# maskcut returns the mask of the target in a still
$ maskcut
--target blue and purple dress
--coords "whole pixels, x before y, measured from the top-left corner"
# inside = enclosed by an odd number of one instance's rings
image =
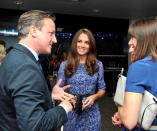
[[[68,84],[70,85],[69,92],[69,93],[79,95],[91,94],[95,94],[96,92],[96,85],[98,90],[105,90],[106,86],[104,80],[104,71],[102,62],[98,61],[97,64],[99,67],[99,71],[97,72],[92,76],[89,75],[85,68],[84,64],[80,63],[78,66],[76,73],[71,76],[70,78],[66,78],[64,74],[65,66],[67,61],[65,61],[61,63],[58,73],[58,81],[61,77],[63,80],[61,86],[67,85]],[[64,126],[64,131],[101,131],[101,118],[99,108],[97,102],[96,100],[92,107],[86,109],[83,111],[82,111],[80,115],[74,110],[68,114],[68,121]],[[84,100],[88,97],[84,95],[83,100]]]

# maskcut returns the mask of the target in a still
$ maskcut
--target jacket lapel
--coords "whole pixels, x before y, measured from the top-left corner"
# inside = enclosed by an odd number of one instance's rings
[[[27,55],[34,61],[38,64],[38,62],[35,58],[34,56],[27,48],[20,44],[15,44],[14,48],[21,51]]]

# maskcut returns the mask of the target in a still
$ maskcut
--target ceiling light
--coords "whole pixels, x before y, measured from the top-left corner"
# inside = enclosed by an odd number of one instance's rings
[[[58,27],[57,30],[57,32],[62,32],[64,28],[60,27]]]
[[[93,9],[92,11],[95,13],[99,13],[101,11],[98,9]]]
[[[22,5],[24,3],[22,1],[19,0],[12,2],[17,5]]]
[[[70,0],[74,2],[79,2],[81,0]]]

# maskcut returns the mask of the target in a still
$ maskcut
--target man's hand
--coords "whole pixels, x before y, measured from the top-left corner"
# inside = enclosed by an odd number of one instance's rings
[[[61,104],[67,107],[68,108],[68,112],[71,112],[73,108],[73,107],[70,101],[66,100],[64,100],[59,104]]]
[[[60,100],[61,101],[74,99],[74,96],[65,92],[64,91],[69,88],[70,88],[70,85],[67,85],[63,87],[60,87],[61,82],[62,84],[62,79],[60,79],[57,84],[53,87],[52,94],[53,100]]]

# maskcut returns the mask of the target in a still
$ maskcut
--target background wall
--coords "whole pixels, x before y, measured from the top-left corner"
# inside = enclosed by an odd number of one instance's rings
[[[121,67],[124,67],[126,71],[128,67],[128,54],[127,49],[128,51],[127,41],[128,43],[127,37],[127,33],[129,22],[129,20],[125,19],[118,19],[106,18],[92,17],[82,16],[70,15],[56,14],[56,34],[58,41],[58,43],[54,45],[52,51],[56,53],[57,55],[61,55],[64,50],[68,52],[73,36],[78,29],[83,28],[87,28],[91,30],[95,36],[97,48],[97,58],[103,62],[104,66],[105,79],[107,86],[107,91],[109,94],[113,94],[115,89],[117,78],[117,76],[120,71]],[[17,29],[17,25],[18,17],[25,11],[15,10],[5,10],[0,9],[0,39],[5,40],[7,44],[6,43],[6,48],[8,48],[18,42],[17,33],[16,35]],[[4,35],[4,32],[8,32],[7,31],[11,32],[15,35]]]

